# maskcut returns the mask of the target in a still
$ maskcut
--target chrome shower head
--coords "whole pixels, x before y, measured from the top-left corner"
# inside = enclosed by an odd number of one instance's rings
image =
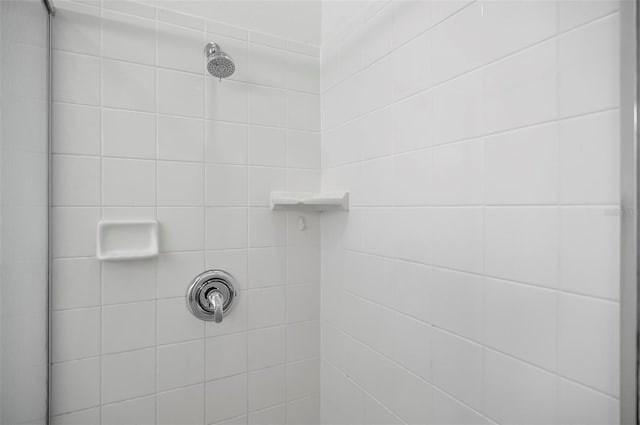
[[[212,42],[206,45],[205,52],[207,59],[207,71],[213,76],[220,79],[229,77],[235,72],[235,65],[232,58],[221,50],[219,46],[216,43]]]

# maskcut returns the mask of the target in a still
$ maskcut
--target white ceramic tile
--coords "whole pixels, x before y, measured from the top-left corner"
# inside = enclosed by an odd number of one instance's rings
[[[89,308],[87,309],[75,309],[55,312],[52,316],[52,336],[51,361],[54,363],[58,362],[95,356],[99,354],[100,341],[99,337],[100,333],[100,312],[99,308]]]
[[[248,254],[248,270],[249,288],[253,288],[273,286],[278,286],[286,283],[286,249],[277,247],[275,248],[257,248],[249,249]]]
[[[469,141],[448,145],[432,150],[432,170],[429,179],[437,184],[430,185],[432,201],[434,204],[447,205],[475,205],[482,204],[484,184],[483,174],[485,163],[484,141],[480,139],[474,139]]]
[[[227,335],[224,335],[206,339],[206,379],[211,380],[239,374],[247,371],[247,334],[244,332]]]
[[[107,405],[102,407],[102,423],[113,425],[125,425],[133,422],[138,423],[152,423],[155,419],[155,415],[156,401],[154,396],[149,396],[132,400]]]
[[[620,201],[619,186],[620,181],[619,140],[619,115],[616,110],[559,121],[558,125],[560,142],[560,198],[563,203],[577,204],[586,203],[607,203],[616,204]]]
[[[96,238],[96,227],[99,220],[99,208],[78,208],[56,207],[52,209],[52,257],[57,258],[64,257],[95,256]]]
[[[432,264],[448,268],[473,272],[481,272],[483,268],[483,212],[481,208],[435,208],[429,215],[431,229],[428,242],[431,246],[430,260]]]
[[[51,423],[55,425],[77,425],[81,424],[86,425],[100,425],[100,407],[95,408],[91,408],[61,415],[58,415],[51,418]]]
[[[318,93],[320,89],[319,85],[320,79],[320,60],[316,57],[310,56],[303,54],[299,54],[289,51],[287,54],[287,88],[294,90],[305,91],[305,92]]]
[[[207,122],[207,152],[206,157],[208,162],[234,164],[246,164],[248,156],[248,131],[247,126],[238,124],[214,121]]]
[[[106,306],[102,308],[102,353],[113,353],[149,347],[155,345],[156,316],[156,306],[155,302],[145,302],[143,303],[132,303],[120,305]]]
[[[155,205],[156,199],[156,176],[155,163],[151,161],[120,159],[111,159],[105,158],[102,162],[103,186],[102,200],[103,205],[118,206],[150,206]]]
[[[52,204],[56,206],[97,206],[100,202],[100,162],[99,158],[93,158],[74,156],[68,156],[54,155],[52,158],[52,178],[56,183],[53,187],[53,191]]]
[[[248,423],[251,425],[282,424],[286,423],[286,408],[284,404],[279,405],[250,413],[248,417]]]
[[[247,208],[228,208],[222,207],[220,208],[207,208],[206,215],[207,226],[206,243],[207,249],[222,249],[247,248]]]
[[[54,48],[73,52],[96,55],[100,50],[100,9],[73,2],[64,1],[56,5],[56,20],[52,26],[51,40]]]
[[[573,424],[586,424],[619,423],[619,400],[596,391],[571,381],[563,379],[559,379],[558,384],[558,423]]]
[[[247,413],[247,376],[242,374],[209,382],[206,384],[205,401],[206,411],[205,415],[206,423],[215,423],[220,422],[226,419],[230,419]]]
[[[434,384],[448,393],[472,407],[480,409],[482,405],[482,346],[441,331],[435,330],[432,335],[431,344],[432,379]]]
[[[430,92],[425,92],[399,103],[393,104],[393,130],[395,135],[394,148],[396,152],[404,152],[432,145],[432,140],[431,121],[433,118],[433,100]]]
[[[314,320],[318,320],[320,315],[320,293],[319,288],[315,285],[295,285],[287,287],[287,320],[289,323],[301,321]]]
[[[101,151],[101,119],[100,110],[96,108],[54,102],[52,108],[52,152],[57,153],[99,155]]]
[[[432,127],[433,143],[437,144],[479,136],[484,130],[484,124],[482,114],[484,107],[484,100],[482,94],[482,78],[480,72],[474,72],[445,83],[435,88],[430,92],[433,99],[433,116]]]
[[[236,289],[241,290],[246,290],[248,286],[248,270],[247,272],[248,265],[247,250],[243,249],[232,249],[228,250],[224,250],[208,251],[206,257],[206,269],[222,269],[233,275],[236,280],[237,285]]]
[[[208,206],[220,206],[224,207],[235,206],[246,206],[248,201],[247,186],[248,188],[248,173],[247,166],[211,164],[206,165],[206,182],[207,200],[206,202]]]
[[[600,1],[582,0],[578,1],[570,0],[562,0],[558,2],[559,30],[564,31],[586,23],[597,18],[601,17],[613,12],[619,8],[619,0],[604,0]]]
[[[206,92],[207,118],[216,120],[246,123],[248,118],[248,85],[233,81],[228,81],[220,82],[213,78],[206,78]]]
[[[158,86],[158,112],[166,114],[178,115],[203,118],[204,117],[205,87],[205,81],[202,76],[188,73],[165,70],[157,70]]]
[[[200,206],[204,205],[204,199],[205,169],[204,164],[184,163],[173,161],[159,161],[157,167],[158,191],[158,205],[163,206]]]
[[[51,406],[53,414],[57,414],[69,412],[100,405],[100,361],[97,357],[70,362],[61,363],[51,366],[52,382],[52,393]]]
[[[186,307],[184,297],[177,298],[158,300],[157,305],[157,323],[158,333],[157,344],[165,344],[196,339],[204,337],[204,322],[198,319],[190,313]]]
[[[248,154],[249,164],[254,165],[277,166],[286,166],[286,149],[287,133],[284,129],[256,126],[249,126],[249,137]]]
[[[287,92],[281,89],[259,86],[250,86],[248,90],[249,100],[248,118],[250,123],[255,124],[281,127],[285,125],[286,121],[287,103]]]
[[[540,207],[536,208],[518,207],[497,207],[485,209],[485,271],[488,275],[525,282],[548,287],[556,287],[558,283],[559,253],[558,241],[559,223],[558,209],[554,207]]]
[[[286,216],[281,213],[274,212],[267,208],[250,208],[248,217],[249,229],[249,247],[281,246],[285,244],[286,240],[285,232],[286,226]]]
[[[484,329],[484,340],[487,345],[550,370],[556,370],[556,352],[558,344],[558,333],[556,319],[558,312],[556,294],[550,290],[502,281],[490,279],[486,279],[484,283],[484,315],[483,319]]]
[[[192,161],[203,162],[205,157],[204,154],[204,128],[205,124],[203,120],[164,116],[158,116],[157,120],[158,130],[158,159]]]
[[[152,114],[108,109],[103,110],[103,155],[133,158],[141,158],[154,159],[156,154],[156,117]]]
[[[276,287],[256,289],[250,290],[248,294],[248,308],[249,312],[248,319],[248,325],[250,329],[262,328],[284,324],[286,320],[286,287],[282,286],[276,286]]]
[[[287,325],[287,360],[292,361],[303,360],[319,356],[319,337],[320,333],[319,326],[319,322],[311,321]]]
[[[424,31],[429,28],[432,22],[432,2],[426,2],[418,0],[397,0],[392,2],[393,6],[393,46],[399,46],[413,38]]]
[[[57,76],[56,83],[52,88],[52,100],[88,105],[99,105],[101,100],[100,81],[101,70],[100,60],[95,57],[86,56],[60,51],[54,51],[52,57],[52,73]]]
[[[287,364],[287,400],[293,400],[318,394],[320,390],[320,359],[311,359],[300,362]]]
[[[164,252],[173,251],[177,251],[200,250],[204,249],[204,237],[205,221],[204,208],[158,208],[158,219],[160,223],[160,250]]]
[[[430,313],[430,322],[436,326],[443,329],[476,341],[482,341],[483,287],[483,277],[441,269],[432,269],[429,275],[428,282],[429,297],[426,302],[427,308]],[[427,286],[427,281],[422,283]],[[411,294],[417,294],[413,290]]]
[[[262,167],[252,167],[249,167],[249,199],[248,201],[250,206],[256,206],[265,207],[270,206],[271,198],[271,192],[278,191],[283,191],[287,190],[287,172],[284,168]]]
[[[285,50],[277,49],[249,42],[248,47],[248,66],[249,80],[253,83],[274,87],[278,87],[285,88],[287,79],[287,54]]]
[[[316,131],[320,130],[320,99],[318,95],[288,91],[286,99],[287,105],[287,126],[290,128],[303,130]],[[278,125],[274,119],[274,125]]]
[[[158,424],[167,425],[173,425],[177,423],[192,425],[202,425],[204,422],[204,384],[192,386],[178,389],[166,392],[158,393],[157,398],[157,420]]]
[[[534,1],[512,2],[486,1],[482,3],[482,14],[484,29],[485,45],[484,52],[487,60],[494,60],[519,50],[555,35],[557,27],[557,2],[540,2]]]
[[[470,408],[456,399],[435,388],[432,393],[433,399],[433,413],[432,413],[435,423],[460,423],[489,424],[490,420]]]
[[[275,366],[277,367],[267,368],[251,372],[249,372],[248,381],[248,401],[249,411],[253,411],[276,405],[286,401],[286,366]]]
[[[154,68],[151,67],[117,61],[103,60],[102,65],[103,91],[103,106],[153,112],[155,111],[156,95],[156,74]]]
[[[619,361],[619,307],[617,303],[567,294],[560,294],[558,304],[558,372],[564,376],[604,392],[614,397],[619,397],[620,366]]]
[[[298,424],[311,424],[320,423],[320,396],[317,395],[293,401],[287,404],[287,424],[291,425]]]
[[[284,363],[286,359],[286,328],[282,325],[268,328],[252,330],[248,332],[248,370],[254,370],[278,365]]]
[[[557,378],[552,374],[520,361],[493,351],[484,349],[484,410],[489,417],[504,423],[556,423],[556,408],[557,404],[556,389]],[[523,381],[528,384],[523,386]]]
[[[176,13],[172,11],[161,9],[157,9],[157,18],[159,22],[164,22],[183,27],[191,29],[200,31],[204,31],[205,27],[205,23],[203,20],[196,17],[180,13]]]
[[[400,99],[426,89],[432,84],[432,79],[430,71],[431,65],[429,52],[430,46],[430,34],[426,33],[419,36],[413,39],[406,44],[402,46],[393,53],[393,60],[404,65],[399,67],[393,67],[392,71],[394,99]],[[424,25],[426,20],[420,20],[415,16],[404,16],[409,9],[426,9],[431,7],[429,2],[407,0],[394,2],[394,8],[401,9],[399,20],[406,20],[413,19],[417,23]],[[404,28],[398,28],[394,20],[394,31],[400,32]],[[425,13],[421,10],[417,10],[416,13]]]
[[[320,169],[320,135],[316,133],[292,130],[287,132],[287,146],[286,159],[288,167],[299,168]]]
[[[158,298],[178,297],[183,296],[186,292],[192,279],[204,269],[204,254],[197,252],[187,252],[183,253],[177,253],[161,254],[158,259]]]
[[[620,218],[616,207],[600,207],[582,208],[560,208],[560,286],[564,289],[574,292],[617,300],[620,296],[618,283],[620,279]]]
[[[553,123],[523,129],[487,137],[485,141],[485,173],[486,183],[485,198],[488,204],[552,204],[557,203],[559,194],[558,185],[558,174],[565,174],[564,168],[560,172],[559,159],[559,143],[557,125]]]
[[[152,65],[156,62],[156,26],[154,22],[146,19],[142,19],[129,15],[112,12],[104,9],[102,17],[102,55],[107,58]]]
[[[619,18],[616,14],[565,34],[558,38],[558,105],[561,116],[570,116],[619,106],[620,41]],[[588,90],[583,89],[588,86]]]
[[[477,35],[482,33],[483,28],[482,3],[474,3],[440,24],[432,30],[431,38],[432,48],[429,52],[432,58],[432,73],[434,82],[442,82],[479,66],[483,64],[484,58],[483,38]]]
[[[200,31],[194,31],[190,29],[178,27],[161,23],[158,23],[157,28],[158,56],[158,66],[184,71],[202,74],[204,71],[203,38],[203,33]]]
[[[56,290],[52,292],[52,306],[53,310],[96,306],[100,304],[100,263],[96,260],[88,258],[86,259],[60,259],[52,261],[51,281]]]
[[[102,357],[102,375],[101,379],[102,385],[101,394],[103,403],[110,403],[153,393],[155,389],[155,372],[156,368],[155,349],[148,349],[143,350],[105,356]]]
[[[556,56],[558,51],[555,40],[551,40],[522,51],[497,62],[483,69],[485,105],[484,109],[485,129],[488,133],[544,122],[555,119],[557,115],[557,97]]]
[[[109,0],[103,3],[104,8],[139,17],[147,19],[154,19],[156,16],[156,9],[151,6],[146,5],[138,3],[131,2],[127,0]]]
[[[157,390],[160,391],[181,387],[205,381],[203,370],[205,370],[204,351],[204,340],[197,340],[189,342],[158,347],[157,352]]]

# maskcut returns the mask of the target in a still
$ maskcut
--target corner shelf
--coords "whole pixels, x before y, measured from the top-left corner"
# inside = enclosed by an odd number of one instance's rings
[[[310,211],[318,211],[316,212],[328,211],[349,210],[349,192],[271,192],[271,206],[272,210],[287,210]]]
[[[158,233],[158,222],[154,220],[146,220],[144,221],[101,221],[98,223],[97,240],[97,259],[104,261],[119,261],[141,259],[157,257],[159,252]]]

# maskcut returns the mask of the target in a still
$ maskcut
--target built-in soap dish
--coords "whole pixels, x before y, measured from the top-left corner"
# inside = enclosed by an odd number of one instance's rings
[[[159,251],[158,242],[158,222],[153,220],[146,221],[102,221],[98,223],[97,236],[97,258],[104,261],[131,260],[156,257]]]
[[[287,210],[316,211],[349,210],[349,192],[281,192],[277,191],[271,193],[271,206],[273,210]]]

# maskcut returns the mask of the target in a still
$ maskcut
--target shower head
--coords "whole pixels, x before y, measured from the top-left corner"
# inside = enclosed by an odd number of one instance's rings
[[[235,65],[232,58],[221,50],[219,46],[216,43],[212,42],[206,45],[205,52],[207,59],[207,71],[213,76],[220,79],[229,77],[235,72]]]

